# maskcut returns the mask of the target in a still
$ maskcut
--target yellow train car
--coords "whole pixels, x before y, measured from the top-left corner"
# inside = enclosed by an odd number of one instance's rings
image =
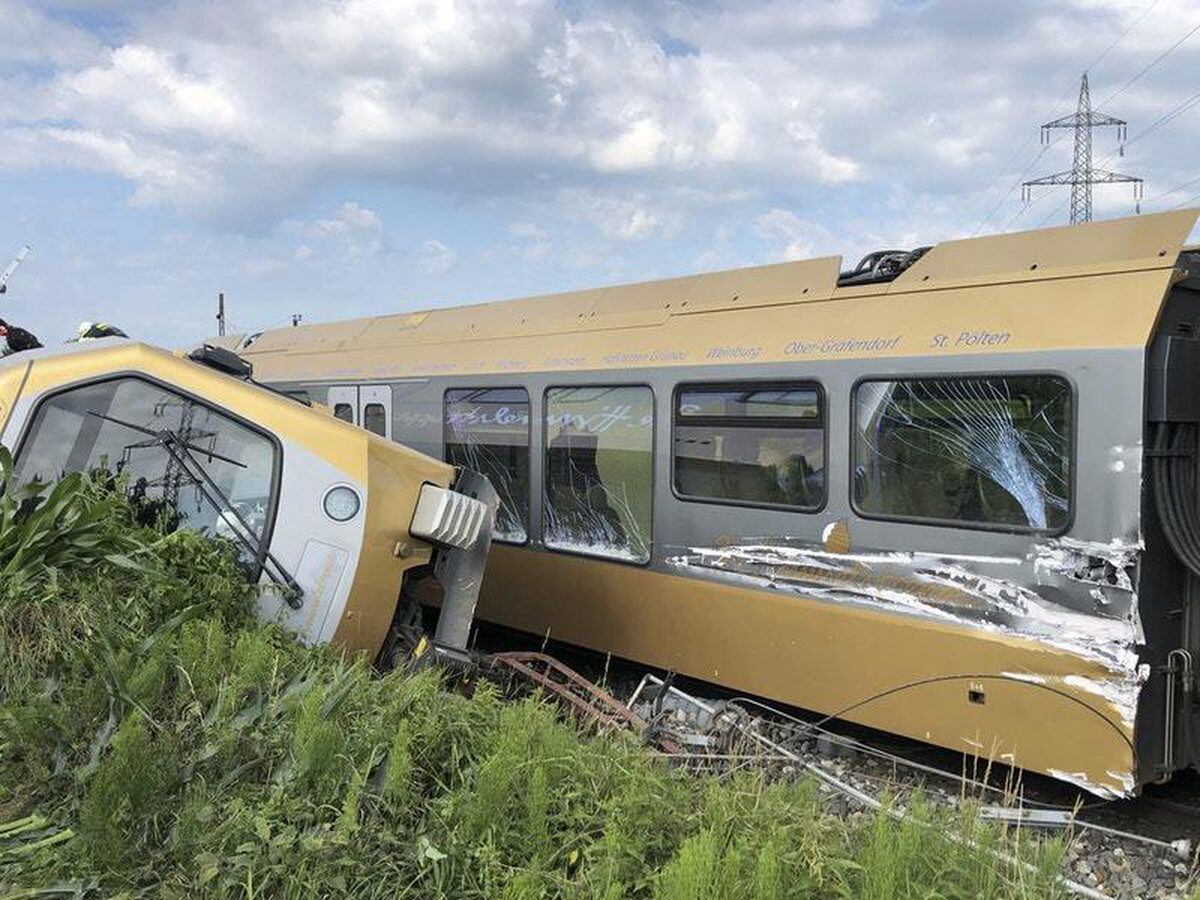
[[[69,349],[28,351],[0,359],[0,441],[13,452],[16,482],[50,481],[67,472],[105,470],[120,476],[137,508],[149,517],[231,540],[249,574],[273,586],[261,592],[260,612],[311,642],[332,642],[375,659],[396,637],[397,609],[403,585],[420,573],[436,572],[450,599],[451,615],[439,627],[437,643],[449,652],[464,649],[494,522],[495,496],[484,478],[350,426],[314,408],[252,382],[250,368],[233,354],[208,346],[185,357],[120,338],[78,343]]]
[[[848,272],[832,257],[564,294],[275,330],[233,341],[264,379],[283,389],[308,391],[349,422],[491,477],[501,497],[495,548],[481,598],[481,617],[794,705],[1065,779],[1103,796],[1125,796],[1198,760],[1193,660],[1200,641],[1195,604],[1200,573],[1200,515],[1194,477],[1200,398],[1200,253],[1183,247],[1197,212],[1180,212],[951,242],[913,251],[876,253]]]

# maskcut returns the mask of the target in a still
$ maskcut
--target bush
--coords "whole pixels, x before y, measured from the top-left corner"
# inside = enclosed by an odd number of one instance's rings
[[[101,483],[83,477],[2,501],[4,521],[0,547],[16,547],[22,574],[0,590],[0,896],[22,889],[96,896],[243,897],[631,898],[1004,897],[1052,895],[1057,850],[1022,842],[1022,852],[1039,864],[1036,878],[946,837],[959,832],[981,845],[1011,845],[1003,833],[970,816],[946,820],[919,803],[914,825],[882,815],[856,822],[829,815],[813,782],[767,784],[761,777],[699,778],[671,768],[627,736],[585,740],[538,698],[509,704],[484,684],[469,699],[446,689],[435,672],[381,674],[326,647],[302,647],[277,627],[253,620],[253,594],[226,547],[189,533],[170,534],[137,525],[127,506]],[[65,526],[52,541],[42,532],[47,519]]]

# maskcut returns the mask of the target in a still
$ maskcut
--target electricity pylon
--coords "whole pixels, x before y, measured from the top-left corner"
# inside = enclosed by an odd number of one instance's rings
[[[1070,128],[1074,129],[1074,155],[1072,169],[1024,182],[1022,196],[1025,202],[1029,202],[1032,186],[1071,184],[1071,224],[1092,221],[1092,184],[1127,182],[1133,184],[1134,197],[1138,213],[1143,193],[1143,179],[1092,167],[1092,127],[1116,126],[1118,141],[1125,141],[1127,122],[1106,114],[1092,112],[1087,73],[1083,73],[1076,113],[1058,118],[1041,126],[1042,145],[1049,145],[1051,129]]]

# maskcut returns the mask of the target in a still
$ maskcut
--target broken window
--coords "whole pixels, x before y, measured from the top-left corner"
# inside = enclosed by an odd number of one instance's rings
[[[530,496],[529,451],[530,406],[528,394],[523,388],[448,389],[444,402],[444,431],[445,459],[451,464],[468,468],[485,475],[497,491],[500,501],[494,535],[497,540],[522,543],[527,540]]]
[[[654,408],[652,391],[646,387],[622,386],[554,387],[546,391],[545,481],[544,490],[545,522],[544,540],[547,547],[644,563],[650,559]]]
[[[385,407],[381,403],[372,402],[365,405],[363,411],[363,427],[374,434],[385,437],[387,436],[387,424]]]
[[[856,509],[864,515],[947,521],[1057,532],[1068,525],[1072,458],[1072,398],[1070,385],[1060,377],[1048,375],[1005,376],[937,378],[863,382],[855,391],[855,461],[853,490]]]
[[[673,436],[675,489],[682,497],[813,510],[822,506],[825,498],[824,429],[822,393],[814,383],[739,384],[690,385],[677,391]]]
[[[205,499],[203,491],[181,462],[182,455],[191,456],[187,462],[204,470],[259,541],[264,538],[273,505],[275,449],[271,439],[193,399],[139,379],[123,378],[75,387],[54,395],[39,406],[17,456],[15,477],[18,482],[51,481],[66,473],[104,471],[120,477],[141,519],[233,539],[241,526],[236,517]],[[159,437],[165,431],[178,439],[167,447]],[[238,544],[244,561],[253,564],[249,549]]]

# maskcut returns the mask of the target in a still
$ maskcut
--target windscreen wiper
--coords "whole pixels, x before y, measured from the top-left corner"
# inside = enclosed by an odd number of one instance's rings
[[[268,578],[282,589],[283,598],[292,609],[300,609],[303,602],[303,591],[292,575],[272,554],[253,528],[236,508],[228,496],[211,477],[195,454],[217,459],[245,468],[244,463],[211,450],[187,442],[177,432],[167,429],[153,429],[93,411],[88,414],[114,423],[147,436],[164,449],[196,485],[203,497],[222,515],[231,514],[237,524],[231,530],[236,540],[259,561]]]

